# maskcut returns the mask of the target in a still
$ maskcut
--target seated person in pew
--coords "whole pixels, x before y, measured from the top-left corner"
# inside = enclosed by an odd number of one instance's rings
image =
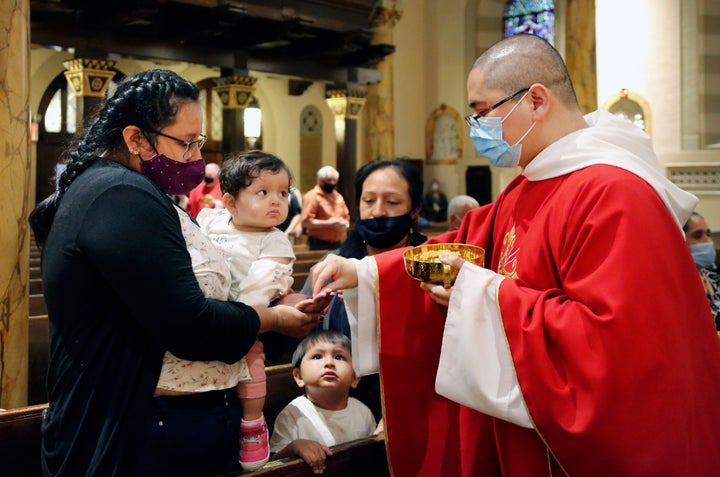
[[[305,395],[297,397],[282,410],[276,419],[270,445],[275,458],[297,455],[313,468],[314,473],[322,473],[325,469],[326,458],[332,455],[331,446],[372,435],[376,427],[376,422],[370,409],[361,402],[349,395],[350,389],[356,387],[361,378],[355,374],[352,364],[350,339],[339,331],[325,330],[314,332],[301,341],[292,357],[293,376],[299,387],[305,388]]]
[[[292,245],[283,232],[276,228],[288,216],[291,174],[284,162],[272,154],[259,151],[249,151],[227,158],[221,168],[219,178],[224,208],[204,208],[198,213],[197,220],[201,229],[225,258],[229,267],[229,299],[251,305],[268,305],[275,300],[289,293],[293,282],[292,268],[295,257]],[[257,340],[239,364],[242,369],[242,377],[237,384],[238,396],[242,402],[243,412],[240,428],[239,461],[244,471],[255,470],[263,466],[269,459],[268,432],[263,412],[266,394],[265,357],[262,341]],[[178,375],[173,374],[168,377],[171,381],[177,379]],[[194,378],[183,373],[186,379]],[[173,366],[179,359],[173,358]]]
[[[478,201],[473,196],[462,194],[453,197],[449,202],[447,211],[448,215],[448,231],[458,230],[465,214],[470,210],[479,207]]]

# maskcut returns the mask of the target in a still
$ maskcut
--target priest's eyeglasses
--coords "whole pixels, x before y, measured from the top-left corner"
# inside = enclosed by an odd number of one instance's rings
[[[486,116],[488,113],[520,95],[528,91],[529,91],[529,87],[525,87],[511,94],[505,98],[496,103],[489,108],[484,109],[479,112],[469,115],[465,117],[465,122],[470,126],[475,125],[478,118]]]
[[[200,151],[208,139],[206,135],[202,134],[198,135],[198,139],[188,142],[180,139],[158,131],[152,130],[147,131],[167,138],[176,141],[179,145],[185,146],[185,150],[182,157],[185,161],[191,157],[191,149],[193,146],[197,146],[199,152]]]

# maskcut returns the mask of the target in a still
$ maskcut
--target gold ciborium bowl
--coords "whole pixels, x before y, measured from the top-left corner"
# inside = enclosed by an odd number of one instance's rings
[[[404,252],[405,269],[412,278],[425,282],[444,285],[446,287],[452,286],[457,276],[457,271],[439,260],[439,254],[455,254],[466,260],[479,266],[483,266],[485,252],[483,248],[470,245],[455,243],[437,243],[439,244],[423,245],[417,246]]]

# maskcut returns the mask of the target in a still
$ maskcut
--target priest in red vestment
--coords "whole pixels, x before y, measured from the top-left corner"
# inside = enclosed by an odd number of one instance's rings
[[[680,229],[698,201],[665,178],[646,134],[637,127],[604,111],[581,114],[564,62],[554,48],[536,36],[522,35],[501,40],[475,62],[468,79],[469,103],[476,113],[467,120],[476,150],[499,167],[521,166],[522,171],[492,204],[468,212],[458,231],[446,233],[427,242],[462,242],[485,248],[485,269],[452,256],[443,259],[461,271],[452,288],[419,283],[405,274],[402,248],[359,261],[330,256],[313,269],[314,289],[342,289],[353,334],[353,361],[360,374],[380,371],[389,462],[394,477],[423,476],[691,476],[720,474],[720,346],[702,286]]]

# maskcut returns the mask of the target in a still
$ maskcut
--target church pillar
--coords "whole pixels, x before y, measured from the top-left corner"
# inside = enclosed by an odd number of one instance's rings
[[[377,159],[391,159],[395,158],[394,141],[393,88],[393,64],[392,55],[388,55],[375,68],[382,72],[382,82],[368,85],[365,109],[365,159],[362,163],[367,163]],[[402,16],[396,1],[385,1],[383,6],[375,10],[372,20],[374,27],[374,36],[371,43],[393,45],[393,35],[392,30]]]
[[[566,37],[566,62],[576,93],[581,110],[586,114],[597,109],[597,82],[596,49],[595,6],[595,0],[567,0]]]
[[[14,0],[0,3],[0,27],[4,33],[0,37],[0,99],[0,139],[2,143],[2,172],[0,176],[0,254],[0,407],[5,408],[19,407],[27,404],[28,336],[29,227],[28,223],[30,179],[31,173],[29,140],[30,54],[30,2],[26,0]]]
[[[117,63],[112,60],[85,58],[75,58],[62,63],[66,70],[64,74],[67,80],[72,86],[75,94],[76,108],[76,131],[83,131],[86,125],[90,124],[105,98],[108,86],[116,73],[110,69]]]
[[[350,212],[351,222],[357,218],[357,208],[355,202],[355,191],[354,182],[355,174],[358,168],[357,159],[357,120],[365,102],[366,91],[345,89],[327,89],[326,94],[326,101],[334,115],[335,121],[336,144],[337,152],[336,167],[340,175],[338,183],[338,190],[343,196]]]
[[[223,105],[223,128],[222,153],[245,151],[247,148],[244,131],[244,112],[254,94],[257,77],[230,75],[216,79],[216,85],[214,89],[218,94]]]

